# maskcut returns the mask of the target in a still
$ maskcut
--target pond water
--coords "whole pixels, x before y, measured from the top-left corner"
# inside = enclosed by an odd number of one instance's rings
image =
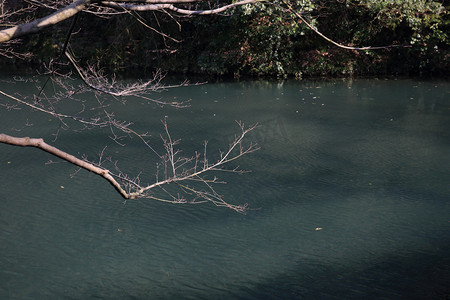
[[[237,162],[242,168],[253,172],[240,175],[225,174],[226,184],[217,188],[227,201],[236,204],[249,203],[250,210],[245,215],[210,205],[177,205],[147,200],[130,200],[126,202],[101,178],[60,161],[37,149],[0,145],[0,299],[450,299],[450,83],[445,81],[391,80],[358,80],[269,82],[265,81],[223,82],[172,89],[155,96],[163,100],[190,101],[190,108],[176,109],[132,100],[115,108],[117,116],[134,121],[136,130],[150,131],[156,148],[160,147],[161,118],[167,118],[173,138],[180,138],[186,152],[202,148],[203,139],[209,140],[212,148],[226,146],[238,129],[234,120],[240,120],[249,125],[258,122],[261,126],[249,137],[260,145],[261,150]],[[149,181],[154,175],[154,155],[135,140],[125,147],[116,146],[108,137],[108,131],[61,131],[55,143],[51,142],[60,125],[56,120],[25,109],[7,111],[1,108],[0,131],[21,136],[44,137],[47,141],[73,154],[94,157],[106,145],[123,168],[134,172],[143,169]],[[0,83],[0,89],[7,91],[31,92],[30,83]],[[8,100],[0,96],[2,106]]]

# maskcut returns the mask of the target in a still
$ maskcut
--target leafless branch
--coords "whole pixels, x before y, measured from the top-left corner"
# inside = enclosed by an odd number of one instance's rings
[[[166,86],[161,83],[161,81],[164,77],[160,70],[154,73],[154,77],[150,80],[143,82],[137,82],[130,84],[124,85],[117,82],[114,77],[112,79],[108,79],[102,72],[97,70],[94,66],[88,66],[87,70],[81,68],[71,54],[67,51],[65,54],[66,56],[74,67],[80,77],[87,86],[96,91],[116,97],[135,96],[155,103],[161,105],[168,105],[176,107],[184,107],[185,103],[175,102],[165,102],[146,96],[148,94],[165,90],[169,88],[186,86],[190,84],[187,81],[177,85]]]
[[[244,138],[257,126],[246,127],[238,121],[240,132],[225,151],[220,151],[214,160],[210,155],[206,141],[203,150],[186,157],[179,148],[180,140],[172,138],[166,121],[162,121],[163,131],[161,138],[166,153],[160,154],[150,144],[147,133],[138,133],[132,127],[132,122],[118,120],[115,115],[109,108],[110,103],[98,98],[100,94],[112,96],[122,102],[127,97],[132,96],[161,105],[184,107],[185,103],[160,101],[149,95],[169,88],[189,85],[188,82],[170,86],[162,84],[163,73],[157,71],[152,79],[129,84],[119,83],[114,76],[107,78],[98,66],[81,67],[71,51],[69,40],[78,15],[82,11],[101,16],[118,13],[131,13],[145,26],[176,42],[176,40],[147,25],[144,20],[136,13],[140,11],[160,11],[171,16],[180,15],[186,16],[216,14],[237,6],[257,2],[261,0],[241,0],[224,6],[214,6],[208,1],[184,0],[134,0],[112,1],[77,0],[45,1],[29,0],[33,7],[40,6],[54,11],[47,16],[34,20],[27,19],[19,24],[2,22],[15,13],[3,11],[4,1],[0,0],[0,46],[4,46],[0,54],[7,57],[20,55],[4,47],[16,42],[19,37],[39,31],[73,17],[60,58],[65,56],[85,85],[77,87],[70,83],[70,73],[64,73],[64,63],[59,59],[52,60],[45,65],[47,80],[39,84],[39,91],[32,97],[24,97],[17,93],[13,95],[0,90],[3,97],[1,105],[10,110],[25,107],[51,116],[59,120],[59,127],[54,135],[56,140],[61,129],[67,129],[74,123],[81,124],[82,130],[96,128],[109,128],[113,140],[123,146],[123,138],[129,136],[136,137],[158,157],[158,162],[154,183],[142,184],[141,171],[133,177],[120,169],[118,162],[106,156],[106,147],[101,151],[96,162],[89,161],[85,155],[79,158],[49,144],[40,138],[18,137],[0,133],[0,142],[11,145],[36,147],[73,164],[103,177],[126,199],[144,198],[173,203],[190,203],[195,204],[208,202],[218,206],[228,207],[242,213],[248,206],[230,204],[214,189],[214,185],[225,182],[210,174],[221,172],[244,173],[237,167],[225,168],[237,159],[259,149],[255,143],[244,143]],[[67,99],[81,104],[78,108],[61,109],[61,103]],[[96,101],[89,102],[79,96],[88,90],[93,90]]]
[[[156,183],[143,186],[140,182],[140,174],[132,178],[124,173],[114,163],[117,174],[103,167],[105,147],[100,153],[98,163],[88,161],[86,157],[81,159],[48,144],[42,138],[15,137],[0,133],[0,143],[26,147],[29,146],[38,148],[73,164],[103,177],[126,199],[144,198],[173,203],[188,203],[195,204],[209,202],[217,206],[227,207],[239,212],[245,212],[247,205],[233,205],[225,201],[223,197],[216,192],[212,184],[221,182],[215,177],[209,180],[206,176],[213,171],[223,171],[225,166],[237,159],[258,150],[258,146],[251,142],[244,146],[243,141],[247,134],[255,129],[257,125],[246,128],[242,123],[238,122],[241,132],[234,140],[226,151],[220,154],[219,158],[215,163],[199,162],[200,155],[195,155],[191,157],[181,157],[181,151],[174,148],[180,141],[171,139],[167,123],[162,121],[166,136],[163,140],[167,153],[161,157],[161,164],[165,169],[164,179],[159,179],[159,175],[156,176]],[[169,192],[168,185],[174,185],[180,188],[181,193]],[[158,188],[169,197],[163,198],[152,191]],[[236,168],[227,171],[239,173],[242,172]],[[204,160],[206,160],[206,145],[205,147]],[[198,184],[204,185],[202,189]],[[186,197],[192,197],[189,201]],[[168,173],[170,168],[170,175]]]
[[[212,9],[198,10],[193,10],[180,8],[174,5],[180,3],[180,1],[163,1],[159,2],[155,1],[144,1],[151,4],[138,4],[134,3],[130,4],[124,3],[119,3],[116,1],[102,1],[101,4],[110,7],[118,9],[122,8],[123,9],[135,11],[156,11],[169,10],[182,15],[205,15],[218,14],[237,6],[248,4],[252,3],[261,2],[261,0],[243,0],[235,2],[231,4]],[[194,1],[182,1],[185,3]]]
[[[182,5],[191,3],[197,1],[175,0],[165,0],[157,1],[153,0],[147,1],[138,0],[132,1],[100,1],[78,0],[69,4],[63,3],[64,6],[60,8],[56,5],[50,5],[35,1],[32,2],[57,10],[54,13],[36,20],[16,25],[6,29],[0,30],[0,44],[27,34],[35,33],[43,29],[56,24],[73,17],[82,11],[86,11],[99,14],[104,13],[103,9],[113,8],[115,12],[108,11],[105,13],[110,13],[132,11],[171,11],[183,15],[206,15],[217,14],[238,6],[261,1],[262,0],[243,0],[219,7],[215,8],[195,10],[181,8],[174,5],[178,4]],[[202,1],[198,1],[200,4]],[[93,8],[95,10],[89,10]]]
[[[48,16],[26,23],[20,24],[0,31],[0,43],[8,41],[19,37],[28,34],[34,33],[39,31],[47,27],[52,26],[62,21],[72,17],[87,7],[90,1],[86,0],[78,0]]]
[[[219,157],[215,162],[209,163],[207,152],[207,142],[204,146],[203,155],[197,153],[190,157],[181,156],[182,152],[174,147],[179,144],[179,140],[173,140],[170,136],[167,123],[163,120],[163,126],[165,130],[166,136],[162,138],[167,153],[162,158],[161,166],[164,174],[163,179],[157,174],[157,181],[150,185],[140,187],[134,192],[129,194],[133,197],[154,198],[154,195],[148,193],[153,189],[171,184],[175,184],[181,188],[184,192],[187,192],[194,196],[190,203],[197,203],[199,199],[210,202],[218,206],[226,206],[239,211],[244,208],[240,206],[237,207],[231,206],[222,199],[224,198],[215,192],[211,184],[216,183],[223,183],[216,177],[209,179],[205,176],[214,171],[226,171],[236,173],[244,173],[237,168],[231,169],[225,169],[224,167],[233,161],[245,155],[249,154],[258,150],[259,148],[257,144],[251,142],[245,145],[243,143],[244,138],[253,130],[258,126],[256,125],[246,128],[241,122],[237,122],[239,126],[241,133],[237,135],[226,151],[220,152]],[[179,199],[175,200],[171,200],[165,199],[166,202],[178,203]],[[206,187],[206,190],[196,185],[198,183]],[[182,182],[192,182],[190,185]]]

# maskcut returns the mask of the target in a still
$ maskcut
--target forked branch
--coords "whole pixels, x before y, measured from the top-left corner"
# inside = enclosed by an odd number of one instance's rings
[[[251,131],[255,129],[256,125],[246,128],[242,123],[238,122],[241,131],[230,144],[226,151],[220,153],[218,159],[212,163],[208,162],[206,151],[206,142],[203,155],[197,153],[191,157],[182,157],[181,152],[173,147],[179,143],[171,138],[168,129],[167,123],[162,121],[167,137],[163,139],[166,150],[166,155],[162,156],[159,166],[163,168],[164,176],[157,171],[155,184],[141,185],[138,177],[132,179],[121,172],[117,174],[97,164],[76,157],[62,150],[48,144],[41,138],[16,137],[5,134],[0,134],[0,143],[26,147],[35,147],[47,152],[79,167],[99,175],[108,181],[120,194],[125,199],[145,198],[172,203],[188,203],[195,204],[209,202],[217,206],[224,206],[239,212],[245,212],[247,205],[235,205],[227,203],[222,196],[217,193],[212,185],[216,183],[224,183],[216,177],[208,178],[208,174],[214,171],[226,171],[236,173],[243,173],[244,171],[237,169],[224,169],[229,163],[245,155],[256,151],[260,148],[254,143],[243,144],[243,140]],[[168,185],[175,185],[181,192],[175,193]],[[159,193],[163,192],[166,196],[158,196],[154,188],[159,188]]]

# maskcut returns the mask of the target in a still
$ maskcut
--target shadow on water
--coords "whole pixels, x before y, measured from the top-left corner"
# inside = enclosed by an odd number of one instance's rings
[[[312,261],[296,262],[290,270],[279,276],[255,283],[252,287],[236,291],[231,298],[236,299],[447,299],[450,295],[450,281],[448,277],[448,270],[450,266],[450,262],[447,255],[449,250],[448,244],[444,244],[439,250],[433,253],[423,253],[405,257],[401,253],[387,257],[383,257],[376,261],[369,261],[364,265],[351,268],[339,264],[325,265],[319,261]]]

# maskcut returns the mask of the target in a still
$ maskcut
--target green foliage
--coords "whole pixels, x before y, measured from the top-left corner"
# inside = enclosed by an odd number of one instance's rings
[[[404,51],[398,51],[407,63],[406,69],[412,72],[421,72],[430,73],[440,59],[444,59],[450,43],[448,35],[448,11],[443,7],[441,3],[436,1],[416,0],[378,0],[367,2],[365,12],[367,16],[374,17],[370,31],[363,31],[361,37],[367,36],[378,42],[384,41],[411,46]],[[398,66],[404,69],[405,66]],[[362,3],[367,1],[357,1]],[[391,63],[396,60],[390,60]]]
[[[83,63],[100,64],[99,67],[116,72],[143,72],[161,68],[166,71],[238,76],[245,75],[286,77],[376,75],[412,75],[421,74],[448,75],[449,66],[450,27],[449,12],[450,6],[444,7],[441,2],[425,0],[334,0],[330,1],[310,0],[288,0],[290,5],[324,35],[341,44],[349,46],[374,46],[397,45],[403,46],[383,50],[357,51],[338,48],[315,33],[290,11],[283,0],[276,0],[236,7],[224,15],[200,16],[175,20],[165,14],[141,13],[139,18],[128,15],[120,15],[107,20],[93,17],[87,14],[82,16],[78,22],[71,43],[77,57]],[[61,31],[47,30],[28,39],[28,48],[38,54],[37,60],[41,61],[57,55],[70,22],[58,26]],[[144,27],[140,20],[149,26]]]
[[[448,12],[439,2],[422,0],[326,1],[303,0],[291,1],[290,5],[322,33],[339,43],[351,46],[375,46],[400,45],[405,47],[360,52],[350,51],[335,47],[314,33],[294,15],[288,11],[285,4],[280,1],[243,6],[235,9],[231,17],[198,23],[194,20],[200,31],[206,30],[213,39],[203,36],[204,43],[198,56],[198,65],[202,71],[218,74],[241,74],[281,76],[330,76],[401,74],[436,74],[448,72],[449,27]]]
[[[204,46],[205,51],[200,54],[198,64],[203,71],[221,74],[225,73],[261,75],[280,76],[285,76],[294,72],[298,68],[293,64],[296,48],[303,46],[298,43],[306,35],[310,34],[288,11],[272,3],[259,3],[235,8],[233,15],[222,22],[216,22],[212,24],[201,24],[211,32],[221,32],[221,38],[212,40]],[[305,11],[312,10],[312,6],[305,6]]]

